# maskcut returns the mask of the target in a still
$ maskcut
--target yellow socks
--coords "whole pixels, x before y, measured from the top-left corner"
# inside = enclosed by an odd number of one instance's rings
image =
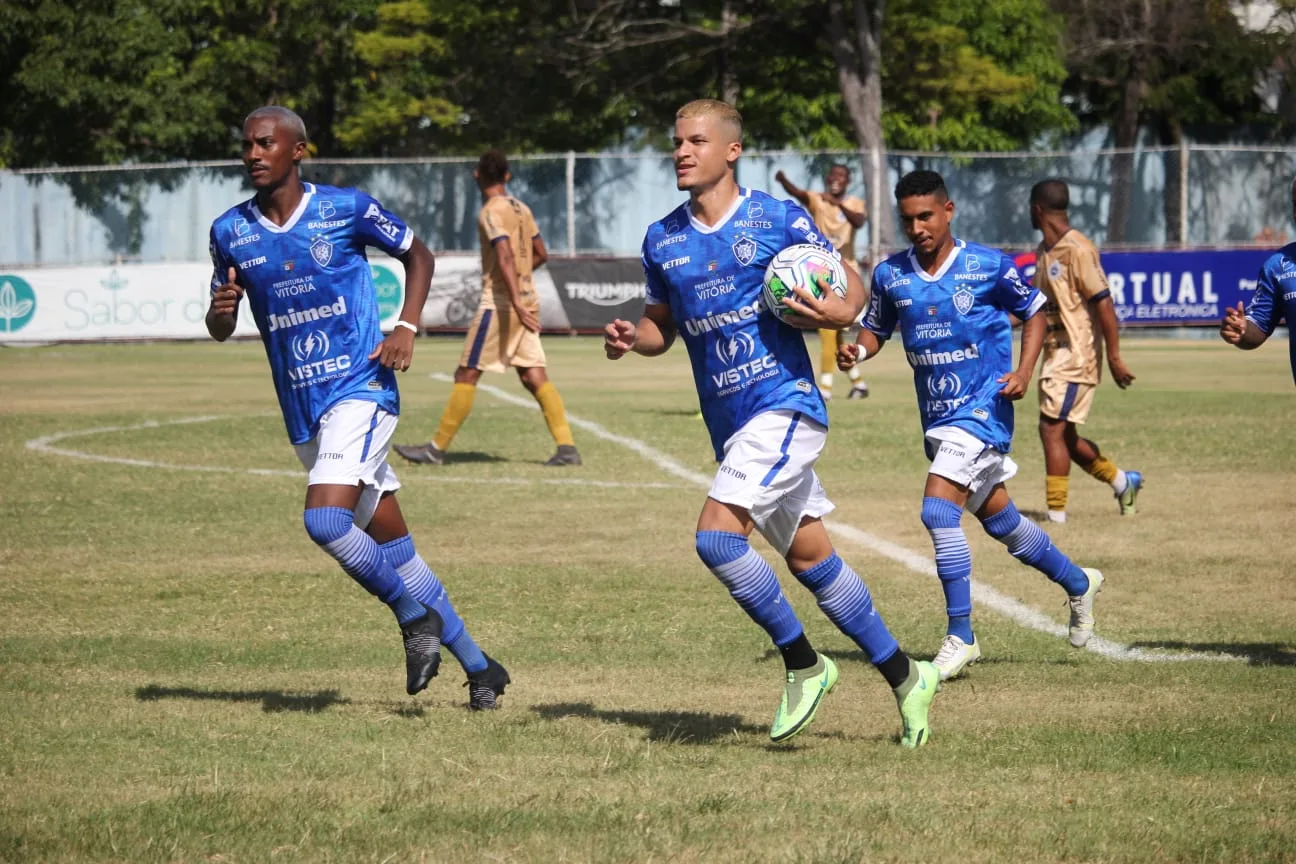
[[[540,406],[550,432],[558,446],[574,446],[574,440],[568,423],[562,398],[554,384],[550,381],[546,381],[535,393],[535,397]]]
[[[1099,456],[1087,469],[1088,473],[1095,478],[1107,484],[1113,484],[1118,474],[1118,469],[1115,463],[1103,456]]]
[[[822,329],[818,331],[821,344],[821,358],[820,369],[821,379],[827,379],[826,387],[831,388],[832,377],[836,369],[837,343],[839,332],[831,329]]]
[[[1046,497],[1047,509],[1052,513],[1063,513],[1066,509],[1068,498],[1069,477],[1049,475],[1046,478]]]
[[[471,411],[475,396],[476,386],[472,384],[454,383],[452,392],[444,410],[433,443],[436,448],[443,451],[447,450],[458,430]]]

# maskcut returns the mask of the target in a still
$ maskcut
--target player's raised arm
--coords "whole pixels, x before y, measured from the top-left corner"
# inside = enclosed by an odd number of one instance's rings
[[[862,206],[857,210],[850,206],[846,199],[836,199],[834,202],[852,228],[858,230],[862,228],[866,219],[866,208]]]
[[[779,170],[775,175],[775,179],[793,199],[804,205],[808,207],[810,196],[808,191],[797,186],[789,180],[783,171]]]

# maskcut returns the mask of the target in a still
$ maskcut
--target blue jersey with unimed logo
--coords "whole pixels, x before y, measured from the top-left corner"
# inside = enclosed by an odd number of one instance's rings
[[[1268,336],[1272,334],[1281,321],[1285,319],[1290,329],[1296,317],[1296,242],[1285,247],[1266,260],[1258,276],[1255,294],[1246,308],[1246,317]],[[1289,354],[1294,380],[1296,380],[1296,340],[1291,340],[1289,335]]]
[[[752,417],[770,410],[793,410],[827,426],[826,406],[814,382],[814,373],[801,330],[781,322],[766,309],[762,300],[763,274],[774,254],[791,245],[811,242],[829,249],[803,207],[759,191],[742,189],[729,214],[710,227],[693,218],[687,202],[648,228],[641,254],[647,282],[646,303],[667,304],[689,354],[702,411],[718,461],[723,458],[724,443]]]
[[[317,434],[320,417],[335,404],[348,399],[370,400],[392,414],[399,413],[399,400],[394,371],[367,358],[382,341],[375,288],[364,248],[372,245],[394,256],[402,255],[413,244],[413,234],[403,221],[361,190],[306,184],[301,203],[282,227],[261,215],[254,198],[227,211],[214,221],[210,233],[213,292],[227,282],[229,267],[234,267],[264,344],[288,434],[293,444],[305,443]]]
[[[870,302],[861,324],[881,339],[888,339],[898,326],[906,356],[913,370],[923,430],[952,425],[965,431],[1004,454],[1010,451],[1014,422],[1012,403],[998,394],[1003,386],[997,379],[1014,369],[1012,328],[1007,312],[1025,320],[1040,311],[1046,298],[1022,279],[1010,256],[998,250],[959,241],[936,275],[929,275],[919,266],[912,249],[891,256],[874,269]]]

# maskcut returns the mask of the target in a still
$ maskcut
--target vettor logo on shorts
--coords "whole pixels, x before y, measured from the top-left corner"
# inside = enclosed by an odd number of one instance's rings
[[[26,281],[17,276],[0,275],[0,333],[11,333],[16,332],[26,325],[34,315],[36,308],[36,299],[34,291]]]

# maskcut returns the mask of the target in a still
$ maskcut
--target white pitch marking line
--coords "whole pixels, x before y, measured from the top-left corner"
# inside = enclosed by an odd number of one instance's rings
[[[972,595],[976,601],[1023,627],[1059,637],[1067,636],[1067,628],[1034,608],[1020,602],[977,580],[971,580]],[[937,577],[935,561],[888,540],[835,520],[825,520],[825,526],[840,537],[901,564],[916,573]],[[643,441],[612,433],[599,424],[580,418],[568,412],[568,422],[599,437],[632,450],[670,474],[709,489],[713,478],[690,469]],[[1148,662],[1218,661],[1231,662],[1246,659],[1228,654],[1200,652],[1163,652],[1135,647],[1093,635],[1085,649],[1114,660]],[[478,383],[477,387],[505,402],[528,409],[540,410],[535,403],[492,386]],[[437,381],[452,382],[453,377],[440,373],[428,376]]]
[[[55,446],[59,442],[70,439],[117,432],[137,431],[161,427],[211,422],[237,415],[207,415],[164,421],[148,421],[133,425],[109,426],[61,432],[32,439],[24,443],[26,448],[41,453],[100,463],[155,469],[211,473],[244,474],[259,476],[280,476],[304,478],[306,472],[299,470],[253,468],[169,463],[151,460],[97,454]],[[420,480],[449,483],[525,486],[536,485],[577,486],[600,488],[676,489],[684,488],[676,484],[664,483],[636,483],[577,478],[474,478],[432,473],[415,474]]]

